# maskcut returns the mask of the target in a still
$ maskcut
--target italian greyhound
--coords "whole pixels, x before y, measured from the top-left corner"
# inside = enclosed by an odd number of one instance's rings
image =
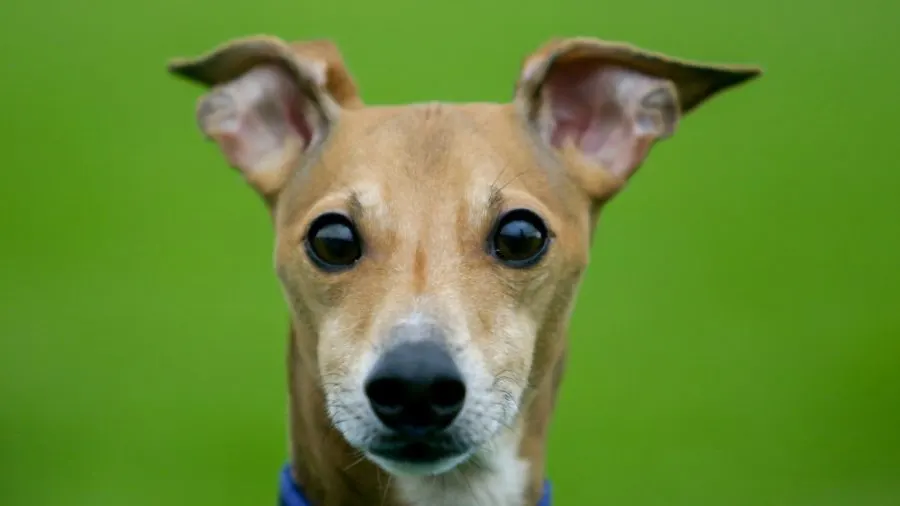
[[[290,460],[283,473],[282,503],[318,506],[531,506],[550,503],[544,465],[548,428],[566,362],[568,324],[601,208],[626,185],[657,141],[671,137],[684,116],[715,95],[761,75],[754,66],[708,64],[678,59],[623,43],[580,37],[551,40],[523,61],[510,103],[432,103],[391,106],[365,106],[336,46],[328,40],[289,42],[268,35],[230,40],[199,57],[172,61],[168,71],[205,87],[194,112],[200,129],[265,202],[275,229],[274,265],[291,317],[288,350]]]

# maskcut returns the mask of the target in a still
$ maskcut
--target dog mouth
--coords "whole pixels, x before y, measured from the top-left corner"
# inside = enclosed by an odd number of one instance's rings
[[[440,474],[454,468],[469,458],[473,450],[446,438],[437,438],[433,440],[388,440],[380,441],[370,446],[366,452],[375,462],[388,471],[401,474],[424,475],[431,475]]]
[[[403,462],[413,464],[430,464],[445,459],[457,456],[466,452],[457,450],[452,450],[441,445],[437,445],[421,441],[414,441],[412,442],[373,446],[369,451],[370,453],[381,458],[399,462]]]

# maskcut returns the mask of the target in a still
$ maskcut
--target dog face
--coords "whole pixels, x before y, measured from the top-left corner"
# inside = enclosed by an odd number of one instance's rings
[[[290,45],[273,38],[258,37],[231,42],[196,60],[176,62],[171,70],[213,88],[198,103],[197,118],[204,135],[216,142],[228,160],[269,203],[276,231],[275,265],[295,326],[302,336],[297,352],[312,359],[331,421],[348,443],[394,474],[436,474],[451,469],[479,452],[503,431],[515,431],[530,388],[544,381],[565,347],[561,341],[578,283],[587,264],[592,231],[599,208],[625,184],[657,141],[672,135],[682,115],[719,91],[756,76],[757,69],[700,65],[591,39],[553,41],[525,61],[512,104],[432,104],[364,108],[336,49],[325,41]]]
[[[513,425],[530,374],[538,330],[565,310],[587,257],[589,200],[578,195],[570,183],[540,168],[513,113],[497,105],[460,106],[422,105],[345,112],[327,145],[305,175],[288,184],[276,208],[276,267],[295,317],[315,327],[319,368],[332,418],[350,443],[384,459],[386,468],[397,462],[423,464],[423,471],[432,472],[463,458],[489,440],[501,428]],[[420,444],[406,445],[403,439],[420,440]]]

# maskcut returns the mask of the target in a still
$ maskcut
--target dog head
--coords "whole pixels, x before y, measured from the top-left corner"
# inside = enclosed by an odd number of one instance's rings
[[[678,60],[625,45],[580,37],[551,42],[526,59],[509,104],[429,104],[365,107],[336,47],[324,41],[291,44],[266,36],[232,41],[199,58],[174,62],[170,71],[211,88],[195,109],[200,129],[269,204],[276,232],[275,265],[299,336],[296,352],[314,365],[330,419],[347,441],[392,473],[441,473],[464,461],[504,431],[516,429],[528,392],[544,384],[563,355],[565,329],[578,283],[587,264],[597,211],[634,175],[655,143],[674,134],[682,116],[715,94],[758,75],[756,68],[708,65]]]

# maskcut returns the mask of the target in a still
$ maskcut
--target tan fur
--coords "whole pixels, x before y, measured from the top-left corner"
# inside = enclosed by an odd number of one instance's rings
[[[364,106],[336,48],[327,41],[288,44],[269,36],[237,40],[195,60],[177,60],[169,70],[218,91],[258,65],[272,65],[293,80],[319,136],[305,146],[279,145],[285,152],[278,167],[238,167],[269,204],[276,232],[275,265],[292,316],[288,350],[291,449],[296,479],[316,506],[411,506],[442,505],[523,506],[537,503],[545,473],[545,440],[565,364],[567,326],[580,279],[587,265],[594,226],[601,205],[624,186],[627,177],[604,169],[570,142],[554,148],[542,136],[551,96],[542,94],[542,84],[559,65],[607,62],[662,81],[677,95],[683,115],[717,92],[759,74],[750,67],[717,67],[679,61],[624,45],[583,38],[553,41],[525,60],[514,101],[508,104],[421,104],[384,107]],[[449,474],[428,479],[390,474],[355,450],[365,409],[352,393],[379,352],[389,326],[425,313],[450,329],[449,344],[473,388],[482,388],[484,403],[459,415],[483,448]],[[538,212],[554,234],[548,255],[533,268],[517,270],[501,267],[486,254],[484,244],[499,210],[522,207]],[[365,255],[353,269],[338,273],[321,273],[306,259],[302,242],[310,221],[324,211],[342,211],[354,218],[365,241]],[[639,162],[659,136],[639,140]],[[500,411],[490,402],[502,394],[513,400]],[[489,433],[475,428],[494,424]]]

